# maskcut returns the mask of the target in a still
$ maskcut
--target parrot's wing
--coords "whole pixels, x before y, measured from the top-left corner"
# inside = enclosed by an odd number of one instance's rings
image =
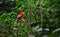
[[[16,18],[16,22],[18,22],[18,18]]]

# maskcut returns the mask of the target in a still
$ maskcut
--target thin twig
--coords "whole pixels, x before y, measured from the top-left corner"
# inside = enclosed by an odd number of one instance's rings
[[[39,0],[40,2],[40,12],[41,22],[41,26],[42,30],[41,34],[38,35],[41,36],[43,35],[43,26],[42,28],[43,24],[43,8],[42,10],[43,7],[42,6],[43,0]]]

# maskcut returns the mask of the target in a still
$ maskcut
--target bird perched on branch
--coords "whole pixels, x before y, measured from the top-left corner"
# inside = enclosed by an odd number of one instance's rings
[[[16,21],[19,22],[25,22],[25,19],[23,17],[25,13],[26,12],[22,12],[18,14],[17,17]]]

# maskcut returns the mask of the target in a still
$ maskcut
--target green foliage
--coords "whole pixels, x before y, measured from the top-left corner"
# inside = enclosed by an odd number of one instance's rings
[[[40,1],[39,0],[29,0],[29,1],[28,0],[6,0],[2,2],[2,0],[0,0],[0,13],[1,15],[0,15],[0,31],[1,32],[0,35],[1,37],[10,37],[11,36],[11,37],[28,37],[29,34],[36,34],[36,31],[32,29],[33,27],[27,24],[29,24],[29,22],[31,22],[36,20],[41,20],[41,17],[40,17]],[[60,0],[42,0],[44,2],[42,3],[42,9],[43,9],[43,19],[45,22],[43,22],[43,26],[42,26],[44,28],[46,27],[46,28],[50,28],[51,29],[50,34],[48,34],[50,37],[52,37],[52,36],[55,37],[55,36],[52,35],[55,35],[55,33],[54,34],[52,33],[53,29],[55,29],[55,28],[59,28],[60,26],[59,24],[60,24]],[[18,23],[16,22],[17,14],[20,13],[21,11],[24,11],[25,12],[25,16],[24,17],[26,19],[26,22],[23,23],[19,22]],[[38,24],[36,24],[41,26],[41,23]],[[58,36],[59,33],[56,33],[57,34],[56,37]],[[5,4],[2,4],[5,3]],[[1,2],[2,2],[2,3]],[[42,34],[42,33],[41,33]],[[4,35],[4,36],[3,36]]]

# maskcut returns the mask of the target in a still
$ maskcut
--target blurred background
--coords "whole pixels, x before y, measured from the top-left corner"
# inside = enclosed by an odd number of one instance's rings
[[[60,37],[60,0],[0,0],[0,37]],[[21,12],[25,12],[25,13],[24,17],[23,17],[26,21],[22,23],[23,22],[16,22],[17,15]]]

